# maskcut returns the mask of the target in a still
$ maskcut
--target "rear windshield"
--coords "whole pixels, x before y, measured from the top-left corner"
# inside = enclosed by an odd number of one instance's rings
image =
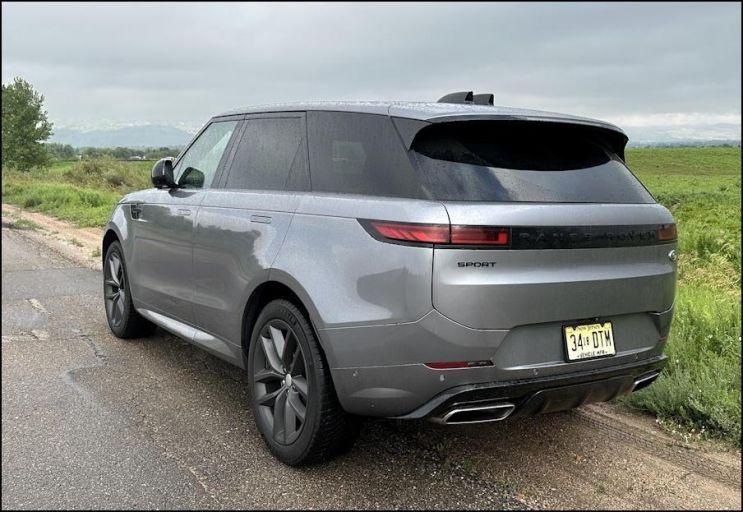
[[[466,121],[425,127],[414,139],[411,154],[419,173],[424,195],[440,200],[508,202],[643,203],[653,203],[653,198],[628,169],[603,135],[602,130],[583,126],[541,122],[499,121]]]

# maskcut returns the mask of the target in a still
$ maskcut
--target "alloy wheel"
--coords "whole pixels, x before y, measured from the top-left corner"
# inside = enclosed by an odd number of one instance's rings
[[[117,252],[112,252],[107,260],[104,271],[105,272],[104,281],[105,302],[107,314],[113,326],[119,326],[124,318],[124,312],[126,297],[126,278],[121,258]]]
[[[270,321],[263,327],[257,340],[258,345],[253,363],[253,387],[259,413],[267,424],[274,440],[278,443],[286,445],[293,443],[300,435],[306,419],[308,399],[308,387],[306,363],[301,346],[294,330],[284,321],[276,319]]]

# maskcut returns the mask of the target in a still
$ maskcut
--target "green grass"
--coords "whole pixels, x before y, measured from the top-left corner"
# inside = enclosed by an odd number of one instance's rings
[[[24,173],[11,170],[3,170],[3,201],[32,210],[50,214],[61,219],[67,220],[83,227],[100,227],[105,224],[114,206],[123,195],[132,191],[150,187],[150,172],[153,162],[104,160],[54,163],[47,169]]]
[[[679,276],[675,315],[666,350],[669,360],[666,370],[655,384],[622,400],[629,406],[656,414],[659,418],[709,436],[724,438],[735,446],[740,447],[741,424],[741,148],[644,148],[628,150],[627,163],[659,201],[671,210],[677,220],[679,235]]]
[[[669,357],[668,366],[657,382],[648,388],[625,398],[623,402],[631,407],[655,414],[664,421],[726,440],[740,447],[741,420],[741,310],[741,157],[740,148],[629,148],[627,155],[628,164],[658,200],[672,211],[678,223],[679,239],[679,276],[676,312],[666,351]],[[47,170],[24,174],[5,170],[3,177],[3,201],[51,214],[84,226],[103,226],[119,197],[130,191],[150,187],[149,172],[152,162],[102,161],[57,163]]]
[[[41,226],[36,223],[32,221],[27,219],[20,218],[18,219],[12,219],[12,223],[15,228],[22,229],[36,230],[41,229]]]

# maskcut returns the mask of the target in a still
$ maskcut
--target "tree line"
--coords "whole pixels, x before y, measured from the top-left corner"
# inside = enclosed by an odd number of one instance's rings
[[[110,158],[122,160],[157,160],[165,157],[178,155],[180,151],[181,147],[164,147],[142,148],[116,147],[112,148],[86,147],[77,148],[68,144],[52,143],[45,143],[44,145],[50,159],[54,161],[64,161],[88,159],[101,158]]]

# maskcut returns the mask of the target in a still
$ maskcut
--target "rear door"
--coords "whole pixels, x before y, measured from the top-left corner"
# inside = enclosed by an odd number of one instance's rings
[[[213,344],[216,350],[231,353],[234,360],[239,363],[239,356],[243,313],[248,297],[255,287],[267,279],[269,269],[282,244],[298,202],[297,192],[309,190],[305,113],[293,113],[251,115],[246,117],[241,135],[230,163],[218,186],[207,192],[199,211],[194,235],[193,274],[196,325],[206,333],[203,345]]]

